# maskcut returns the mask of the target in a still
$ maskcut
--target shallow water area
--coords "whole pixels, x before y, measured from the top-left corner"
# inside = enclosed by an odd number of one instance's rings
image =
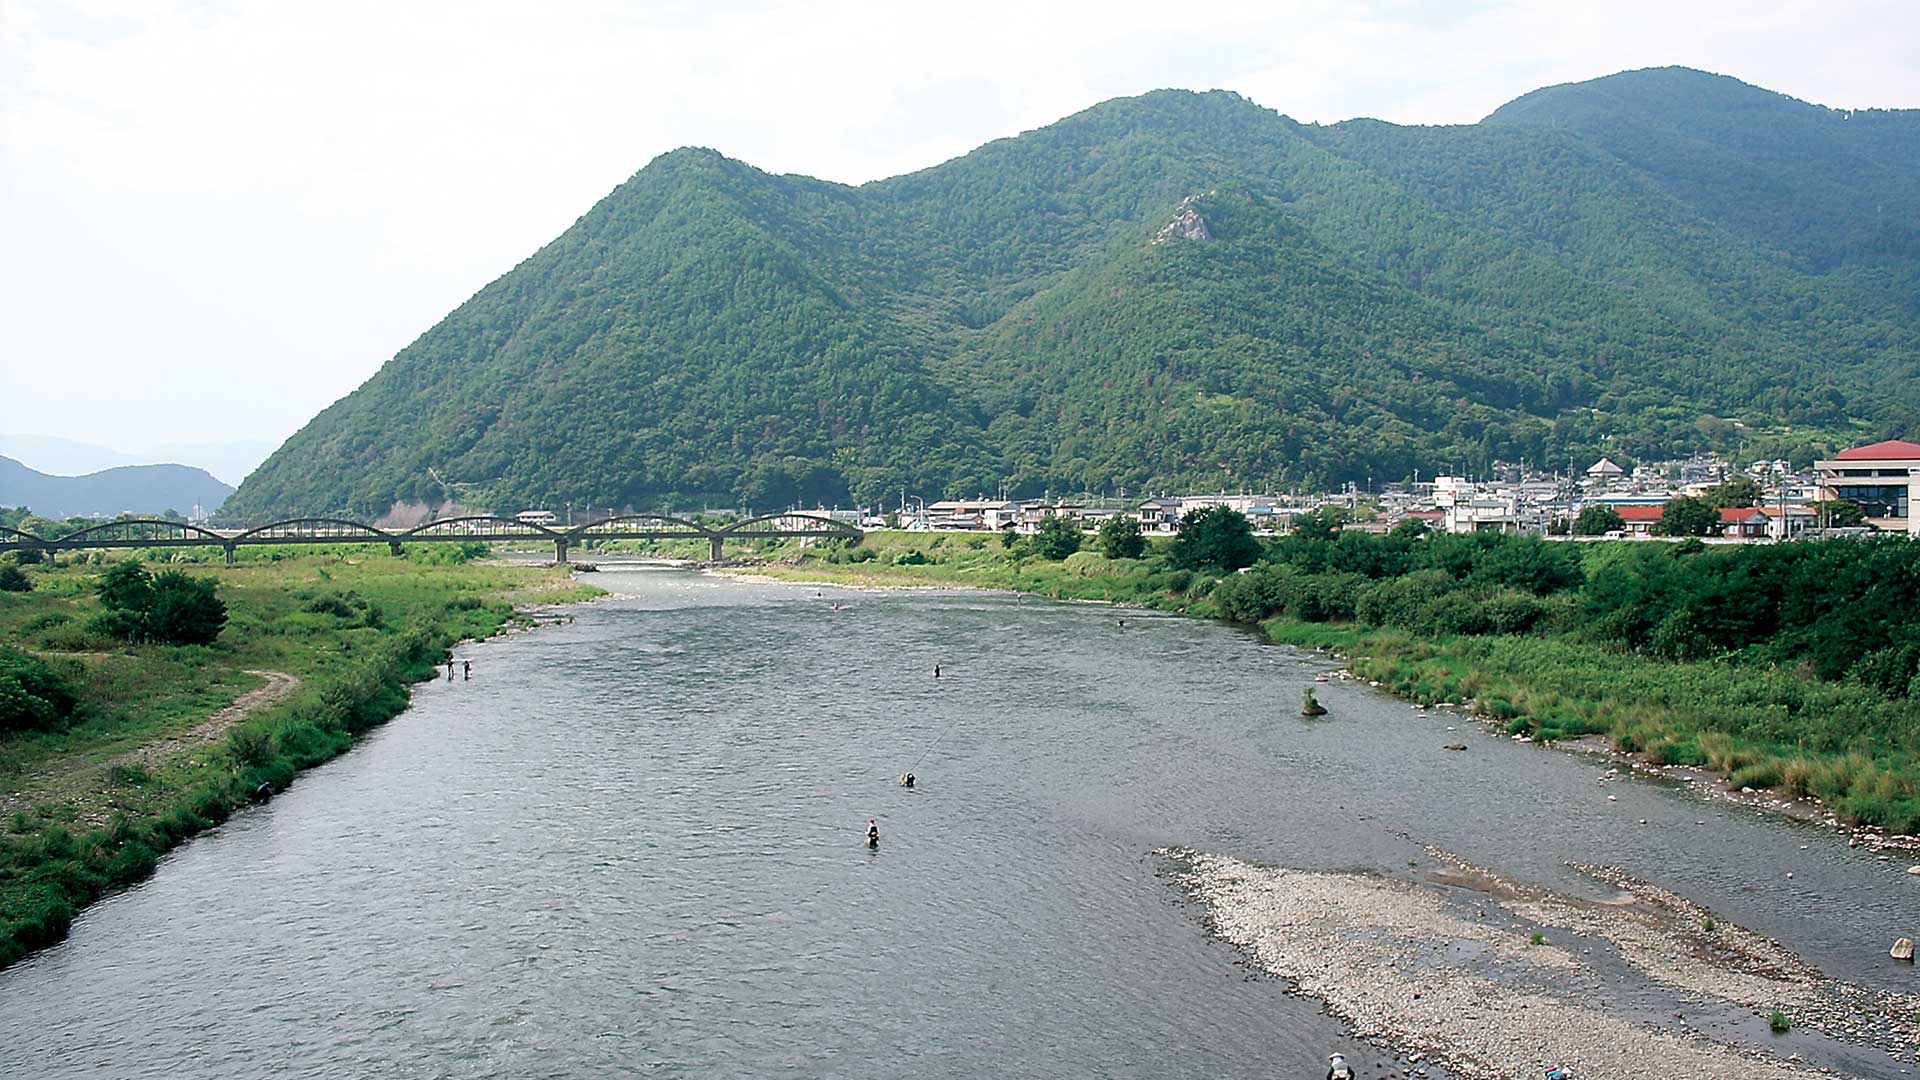
[[[1568,862],[1615,864],[1787,945],[1832,976],[1911,993],[1920,981],[1885,957],[1892,938],[1920,930],[1920,883],[1832,835],[1636,779],[1601,784],[1605,763],[1486,736],[1456,715],[1422,711],[1351,683],[1315,686],[1329,717],[1299,718],[1300,689],[1331,664],[1211,623],[1090,607],[972,592],[883,592],[722,580],[679,569],[606,565],[592,580],[620,597],[572,609],[572,621],[460,649],[474,679],[423,684],[412,708],[347,755],[169,857],[152,880],[85,912],[68,942],[0,974],[0,1074],[8,1077],[479,1076],[1174,1076],[1315,1076],[1335,1048],[1377,1071],[1388,1062],[1278,980],[1252,977],[1168,882],[1157,849],[1183,846],[1277,866],[1361,870],[1422,881],[1435,867],[1428,845],[1572,895],[1605,895]],[[877,852],[862,839],[869,817],[883,832]]]

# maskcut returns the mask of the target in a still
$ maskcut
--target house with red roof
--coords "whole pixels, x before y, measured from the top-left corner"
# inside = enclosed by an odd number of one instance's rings
[[[1915,485],[1920,479],[1920,444],[1903,440],[1888,440],[1841,451],[1833,459],[1816,462],[1820,500],[1851,500],[1861,506],[1869,523],[1881,529],[1920,535],[1920,520],[1911,513]]]
[[[1660,505],[1620,505],[1614,507],[1615,512],[1621,517],[1624,523],[1622,531],[1626,537],[1643,537],[1652,535],[1653,527],[1660,522],[1664,515],[1664,507]]]
[[[1746,539],[1767,537],[1770,532],[1771,519],[1765,510],[1755,507],[1723,508],[1719,510],[1722,536]]]

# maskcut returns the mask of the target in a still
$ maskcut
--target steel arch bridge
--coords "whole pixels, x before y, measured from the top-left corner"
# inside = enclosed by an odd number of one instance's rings
[[[400,532],[341,518],[313,517],[286,519],[244,529],[222,529],[157,519],[129,518],[96,524],[58,537],[46,537],[0,526],[0,551],[38,550],[50,554],[62,551],[126,548],[221,547],[231,564],[239,547],[269,545],[383,543],[397,556],[407,543],[528,541],[554,544],[557,562],[566,563],[571,548],[590,541],[637,539],[703,539],[708,541],[711,561],[721,561],[724,542],[730,539],[825,538],[858,540],[865,534],[855,525],[814,514],[787,512],[742,519],[718,528],[669,515],[651,514],[616,515],[562,528],[493,515],[474,515],[432,521]]]

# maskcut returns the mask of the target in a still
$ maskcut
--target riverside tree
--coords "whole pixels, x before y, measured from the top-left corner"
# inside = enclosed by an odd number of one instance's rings
[[[1739,476],[1728,480],[1709,489],[1703,495],[1704,500],[1714,508],[1737,508],[1755,506],[1760,502],[1764,494],[1760,485],[1749,477]]]
[[[1142,557],[1146,548],[1146,541],[1137,518],[1124,514],[1117,514],[1104,521],[1098,531],[1098,542],[1102,554],[1109,559],[1130,559]]]
[[[1579,536],[1600,536],[1613,531],[1623,530],[1626,522],[1613,507],[1594,503],[1583,508],[1572,524],[1572,534]]]
[[[1848,499],[1836,499],[1814,503],[1813,508],[1819,516],[1819,520],[1827,527],[1836,528],[1851,528],[1865,525],[1865,512],[1860,504]]]
[[[1169,553],[1172,564],[1181,569],[1232,572],[1251,565],[1260,557],[1261,548],[1246,517],[1229,507],[1217,506],[1192,510],[1183,515]]]
[[[1039,522],[1033,540],[1034,552],[1052,560],[1063,560],[1080,549],[1084,536],[1079,526],[1072,520],[1047,513]]]
[[[1705,499],[1681,496],[1665,502],[1662,517],[1654,526],[1654,532],[1665,536],[1698,537],[1718,535],[1721,525],[1718,510]]]

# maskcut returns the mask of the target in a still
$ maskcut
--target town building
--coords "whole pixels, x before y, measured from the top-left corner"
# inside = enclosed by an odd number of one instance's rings
[[[929,526],[935,530],[994,530],[1018,524],[1021,512],[1020,503],[1001,500],[946,500],[925,505],[925,511]]]
[[[1144,531],[1157,532],[1172,532],[1177,526],[1182,513],[1181,500],[1177,498],[1158,497],[1144,500],[1137,509],[1136,514]]]
[[[1653,535],[1654,527],[1664,518],[1664,505],[1641,505],[1623,504],[1612,507],[1624,522],[1622,533],[1628,537],[1644,537]]]
[[[1491,497],[1461,497],[1453,500],[1443,509],[1443,520],[1445,531],[1452,533],[1487,531],[1513,532],[1522,530],[1522,522],[1516,503],[1510,499]]]
[[[1759,508],[1769,519],[1769,527],[1767,535],[1777,540],[1788,540],[1797,538],[1818,525],[1818,513],[1809,506],[1790,504],[1781,507],[1768,506]]]
[[[1741,539],[1764,538],[1770,535],[1773,522],[1765,510],[1754,507],[1724,508],[1719,509],[1722,536]]]
[[[1920,444],[1902,440],[1890,440],[1840,451],[1833,459],[1816,462],[1820,499],[1825,500],[1848,500],[1860,505],[1869,524],[1884,530],[1920,535],[1920,519],[1911,513],[1916,477],[1920,475]]]

